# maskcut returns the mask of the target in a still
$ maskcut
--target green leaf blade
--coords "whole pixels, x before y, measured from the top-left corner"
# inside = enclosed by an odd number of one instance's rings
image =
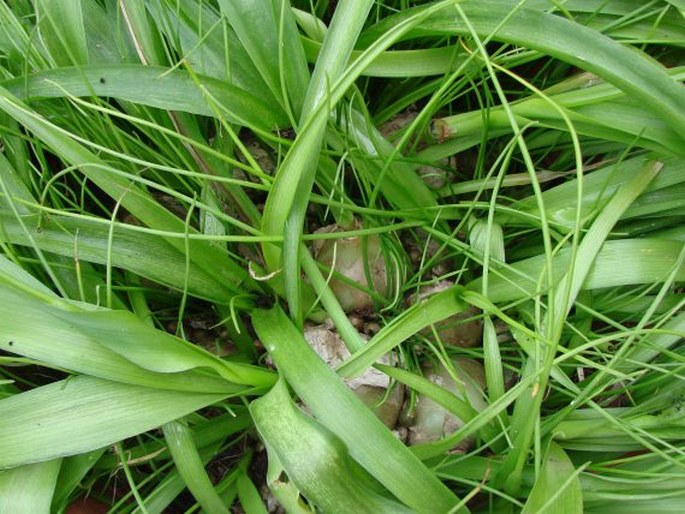
[[[0,470],[94,450],[157,427],[165,423],[223,399],[226,395],[220,394],[186,393],[121,384],[92,377],[79,376],[28,391],[0,401]]]
[[[352,470],[344,443],[333,434],[302,413],[291,401],[285,382],[281,380],[270,392],[252,403],[250,409],[260,434],[267,445],[270,454],[275,454],[289,477],[305,495],[308,499],[325,512],[342,513],[348,512],[373,513],[407,513],[411,511],[371,490]]]
[[[447,512],[460,501],[397,439],[382,424],[343,383],[340,379],[315,353],[280,308],[276,307],[272,311],[256,310],[253,314],[253,323],[260,338],[272,356],[280,371],[320,422],[338,436],[347,446],[352,457],[409,507],[420,512]],[[465,507],[460,512],[469,512]]]
[[[523,509],[521,514],[583,514],[583,497],[580,480],[573,464],[564,451],[555,442],[550,442],[542,468],[533,488]]]

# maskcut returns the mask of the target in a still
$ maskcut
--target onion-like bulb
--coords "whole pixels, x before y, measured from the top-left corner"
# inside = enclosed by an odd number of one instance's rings
[[[464,425],[464,421],[447,410],[428,397],[420,394],[417,399],[412,412],[404,414],[401,421],[408,429],[408,444],[413,445],[435,441],[453,433]],[[477,411],[485,409],[487,405],[481,391],[485,388],[485,374],[482,365],[473,359],[456,358],[453,362],[459,384],[455,381],[445,368],[441,366],[437,369],[431,365],[425,365],[422,369],[425,378],[447,390],[468,403]],[[466,440],[455,449],[462,450],[468,448],[471,444],[471,440]]]
[[[461,347],[474,347],[482,344],[482,333],[483,327],[481,319],[469,319],[478,316],[479,310],[471,306],[464,311],[439,322],[435,323],[434,327],[440,339],[443,344]],[[412,305],[429,297],[435,294],[443,291],[455,285],[449,281],[441,281],[431,285],[425,286],[419,289],[418,293],[412,294],[407,300],[408,305]],[[433,334],[432,328],[428,327],[419,332],[422,335],[430,338]]]
[[[400,384],[392,384],[388,376],[375,368],[370,368],[360,375],[344,381],[354,394],[389,428],[395,428],[404,399],[404,387]],[[350,354],[339,335],[325,326],[305,327],[304,336],[310,345],[329,367],[334,368],[343,362]],[[394,365],[394,360],[387,355],[380,358],[379,362],[388,365]]]
[[[349,312],[369,309],[374,306],[374,299],[370,291],[383,298],[392,295],[399,280],[397,276],[399,266],[395,265],[397,261],[389,252],[384,250],[381,237],[376,234],[366,236],[354,236],[345,238],[318,240],[313,246],[314,256],[319,262],[335,271],[330,280],[329,285],[345,312]],[[341,230],[336,224],[317,229],[316,233],[328,233],[337,232]]]

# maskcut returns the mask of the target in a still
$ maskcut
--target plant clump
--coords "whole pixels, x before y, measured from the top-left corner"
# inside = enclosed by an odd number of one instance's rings
[[[444,366],[427,363],[422,366],[422,375],[428,380],[453,394],[465,404],[464,409],[475,413],[487,407],[487,403],[482,395],[485,387],[485,375],[483,367],[480,363],[472,359],[457,358],[452,361],[455,376]],[[400,421],[408,430],[407,444],[413,445],[431,442],[448,436],[464,426],[465,421],[439,404],[431,398],[423,394],[419,394],[413,407],[404,411]],[[472,440],[466,440],[456,448],[464,450],[470,446]]]

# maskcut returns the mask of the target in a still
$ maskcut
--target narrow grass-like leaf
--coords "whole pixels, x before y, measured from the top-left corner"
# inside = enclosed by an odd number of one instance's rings
[[[554,323],[560,332],[561,327],[577,297],[596,259],[602,245],[621,216],[646,188],[663,167],[663,163],[657,161],[647,162],[639,175],[623,186],[607,204],[584,236],[572,263],[564,278],[565,284],[555,290],[554,305],[553,313],[556,318]]]
[[[102,3],[95,0],[81,0],[83,21],[88,53],[88,62],[102,64],[108,63],[117,64],[125,62],[135,62],[135,43],[126,36],[121,15],[113,4]]]
[[[583,194],[580,207],[581,219],[592,215],[608,201],[618,189],[640,174],[650,160],[657,158],[653,153],[613,164],[609,164],[583,176]],[[576,205],[569,205],[568,198],[573,195],[577,187],[577,180],[569,180],[542,193],[545,209],[548,217],[558,229],[571,229],[574,224]],[[661,190],[669,190],[685,182],[685,160],[675,157],[663,157],[658,159],[663,163],[662,169],[645,190],[644,195]],[[539,215],[535,197],[527,197],[516,204],[517,211]],[[509,215],[497,215],[502,224],[521,224],[521,218],[515,218]]]
[[[14,284],[21,289],[31,292],[35,296],[40,297],[49,302],[58,296],[52,290],[29,273],[10,260],[4,255],[0,255],[0,275],[8,278]]]
[[[389,490],[409,507],[420,512],[447,512],[458,503],[458,499],[399,441],[382,424],[343,383],[340,379],[314,352],[301,334],[278,306],[269,311],[257,310],[253,312],[253,323],[258,335],[273,358],[280,371],[321,424],[328,428],[346,444],[351,456]]]
[[[219,497],[206,472],[194,441],[191,430],[181,421],[174,421],[163,425],[163,432],[175,464],[186,485],[200,505],[208,514],[228,514],[229,510]]]
[[[457,69],[464,64],[464,58],[463,49],[455,45],[442,47],[411,50],[389,50],[384,52],[377,57],[361,72],[361,76],[396,78],[421,77],[435,75],[443,75]],[[320,43],[307,38],[301,38],[309,62],[315,62],[321,47]],[[513,59],[517,64],[533,58],[532,52],[527,55],[505,56],[501,59],[502,64],[511,62]],[[364,52],[356,49],[351,55],[352,62]]]
[[[679,11],[681,15],[685,18],[685,0],[666,0],[666,1]]]
[[[244,431],[254,425],[247,409],[242,407],[234,407],[232,412],[214,417],[198,419],[202,416],[192,416],[194,423],[191,433],[194,443],[204,460],[204,454],[224,442],[228,437]],[[127,447],[127,458],[132,462],[141,461],[152,455],[160,455],[168,449],[164,439],[156,439],[153,441],[143,440],[139,445]],[[111,452],[101,456],[97,463],[98,469],[105,469],[118,464],[119,456]]]
[[[624,372],[634,371],[640,368],[643,363],[652,361],[661,353],[671,348],[682,340],[682,336],[685,335],[685,313],[680,313],[672,318],[659,328],[667,332],[661,333],[650,334],[643,343],[637,345],[627,354],[626,358],[616,363],[616,368]]]
[[[205,466],[217,453],[223,440],[234,433],[245,430],[254,425],[246,409],[241,409],[236,418],[229,414],[218,417],[199,423],[193,427],[192,435],[199,452],[201,460]],[[170,505],[186,486],[183,479],[176,469],[173,469],[161,479],[159,483],[143,500],[143,505],[139,506],[133,511],[137,514],[162,514],[167,511]],[[161,441],[156,444],[141,445],[139,456],[149,455],[149,451],[159,451],[164,449]],[[231,491],[220,491],[221,497],[226,505],[232,504],[232,499],[226,499],[226,493]],[[103,467],[107,468],[115,464],[103,462]],[[230,473],[226,480],[230,480],[234,477],[235,473]],[[221,484],[217,484],[217,491],[221,485]],[[136,452],[131,457],[135,458]]]
[[[559,287],[555,288],[550,301],[551,305],[548,313],[551,323],[550,333],[545,333],[550,345],[544,345],[536,358],[529,358],[526,362],[523,373],[524,377],[535,373],[539,378],[530,394],[524,394],[516,403],[510,429],[514,439],[514,450],[508,454],[496,479],[510,493],[517,493],[520,487],[522,470],[534,435],[536,423],[539,418],[543,395],[537,393],[535,387],[543,390],[546,388],[564,323],[596,259],[602,245],[621,215],[641,193],[662,168],[662,162],[648,162],[642,173],[620,188],[614,196],[604,207],[592,224],[576,249],[572,247],[571,260]]]
[[[0,401],[0,469],[9,468],[89,451],[109,445],[128,437],[136,435],[223,399],[226,395],[179,392],[128,385],[86,376],[78,376],[31,390]]]
[[[131,313],[120,311],[99,311],[90,313],[56,313],[55,318],[61,318],[74,327],[78,327],[81,332],[91,339],[99,338],[101,344],[142,368],[161,373],[174,373],[202,367],[212,369],[225,379],[239,384],[270,385],[273,379],[273,374],[261,368],[220,359],[206,350],[163,332],[150,327]]]
[[[646,402],[636,407],[606,409],[601,412],[595,409],[579,409],[574,412],[564,421],[557,426],[553,434],[556,442],[561,446],[570,450],[601,452],[609,451],[616,452],[638,451],[642,448],[653,446],[653,442],[664,443],[671,441],[678,441],[681,437],[685,422],[679,402],[684,389],[677,383],[675,390],[668,391],[664,394],[656,390],[651,400],[661,408],[645,413],[650,405]]]
[[[499,342],[494,324],[490,316],[486,315],[483,320],[483,338],[484,366],[486,378],[488,397],[491,403],[504,396],[505,390],[504,379],[502,365],[502,359]]]
[[[280,110],[275,98],[267,94],[268,88],[253,63],[246,50],[230,26],[221,18],[221,14],[214,4],[192,0],[179,0],[172,3],[166,2],[147,3],[146,7],[153,21],[152,25],[159,31],[160,36],[170,48],[172,53],[182,57],[192,69],[194,73],[214,77],[224,82],[228,82],[268,101],[276,110]]]
[[[526,394],[526,389],[530,387],[536,378],[534,375],[528,375],[507,391],[504,396],[493,402],[484,410],[479,412],[477,416],[464,426],[455,432],[437,441],[416,445],[411,448],[412,452],[423,460],[427,460],[437,457],[442,457],[454,449],[456,445],[468,437],[476,433],[489,424],[499,416],[515,401],[523,394]]]
[[[513,11],[511,2],[505,0],[463,1],[462,8],[478,34],[539,51],[596,74],[625,92],[666,121],[676,133],[685,134],[685,114],[682,108],[685,103],[685,89],[668,75],[663,67],[646,55],[627,47],[596,31],[557,15],[545,12],[540,8],[528,8],[524,2]],[[457,16],[441,16],[435,16],[421,24],[412,35],[441,34],[448,35],[469,34],[469,30]],[[388,17],[376,26],[369,29],[360,37],[361,44],[366,44],[403,19],[413,14],[413,10],[407,10],[394,16]],[[493,33],[499,23],[508,16],[508,20],[497,33]]]
[[[469,229],[469,238],[470,244],[475,251],[483,255],[487,255],[496,261],[505,262],[505,253],[502,228],[499,224],[494,223],[489,227],[487,222],[483,220],[474,220]]]
[[[9,60],[6,64],[8,71],[15,73],[21,73],[26,65],[33,69],[40,69],[47,65],[46,61],[48,58],[43,47],[32,43],[34,37],[28,33],[22,21],[22,13],[15,8],[14,10],[6,1],[0,4],[0,48],[4,54],[8,56]],[[34,10],[31,7],[29,13]]]
[[[331,87],[345,68],[373,3],[368,0],[343,0],[337,5],[332,19],[327,30],[307,92],[303,109],[301,123],[313,115],[319,106],[325,103]]]
[[[29,109],[22,102],[0,87],[0,107],[23,124],[25,128],[31,131],[66,161],[77,167],[87,177],[139,220],[151,227],[185,233],[188,228],[185,222],[160,205],[153,197],[123,176],[107,171],[112,169],[100,158],[59,128]],[[231,285],[238,291],[243,292],[243,287],[250,289],[258,288],[257,284],[250,279],[246,270],[232,261],[225,251],[209,243],[190,242],[168,238],[170,244],[185,254],[190,249],[189,259],[208,269],[212,269],[219,279]]]
[[[241,506],[246,514],[268,514],[267,508],[265,506],[260,493],[253,481],[248,475],[246,471],[241,470],[236,480],[237,495]]]
[[[684,19],[675,0],[432,0],[428,2],[353,0],[72,0],[0,1],[0,470],[0,511],[5,510],[4,483],[34,464],[63,460],[57,475],[35,498],[41,510],[60,512],[85,491],[111,499],[111,477],[121,469],[129,486],[109,510],[153,514],[180,509],[265,514],[263,454],[251,439],[259,437],[269,455],[266,482],[283,508],[294,514],[359,511],[468,512],[464,505],[487,512],[682,512],[684,354],[685,212]],[[373,369],[385,371],[398,388],[431,397],[465,423],[431,442],[405,447],[346,386],[346,379]],[[372,292],[378,312],[345,313],[330,286],[316,250],[322,239],[380,234],[398,290]],[[419,334],[438,326],[470,304],[483,311],[483,347],[436,346]],[[423,377],[428,360],[453,374],[462,355],[483,363],[487,383],[470,404]],[[352,354],[333,371],[305,341],[303,316],[330,329],[330,319]],[[443,279],[457,284],[412,306],[412,292]],[[177,447],[175,467],[158,427],[165,425]],[[288,302],[262,312],[269,290]],[[171,318],[192,344],[165,332]],[[395,353],[401,367],[383,366],[379,359]],[[317,228],[333,223],[344,233],[320,234]],[[273,362],[251,365],[265,348]],[[470,454],[458,454],[455,445],[478,444]],[[189,483],[202,505],[187,505]],[[223,479],[209,483],[220,457]],[[39,486],[27,476],[26,496]]]
[[[433,192],[416,172],[415,167],[399,159],[399,154],[394,145],[384,138],[381,132],[369,122],[362,112],[352,110],[345,113],[344,126],[351,140],[355,142],[360,151],[351,153],[350,158],[356,168],[365,174],[370,183],[374,184],[375,188],[382,192],[387,201],[401,209],[416,210],[416,215],[421,216],[424,209],[437,206],[437,201]],[[394,160],[387,162],[395,156]]]
[[[555,104],[564,109],[575,130],[580,134],[652,148],[678,155],[682,154],[682,138],[658,116],[645,110],[643,106],[612,85],[601,82],[592,74],[584,73],[549,88],[545,93]],[[486,129],[489,138],[513,131],[501,106],[497,106],[489,110],[486,117],[478,110],[434,120],[433,131],[442,141],[456,136],[462,138],[482,133]],[[566,122],[556,110],[549,109],[548,99],[533,96],[511,103],[511,110],[522,120],[564,131],[568,130]],[[678,68],[666,72],[677,82],[684,78],[683,70]]]

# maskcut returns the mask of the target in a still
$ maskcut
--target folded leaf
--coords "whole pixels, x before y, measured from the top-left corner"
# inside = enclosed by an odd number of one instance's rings
[[[277,456],[288,477],[318,508],[327,513],[408,513],[412,511],[372,490],[356,474],[344,443],[336,436],[300,411],[291,400],[285,383],[282,379],[269,393],[252,403],[250,410],[258,430],[271,455]]]

